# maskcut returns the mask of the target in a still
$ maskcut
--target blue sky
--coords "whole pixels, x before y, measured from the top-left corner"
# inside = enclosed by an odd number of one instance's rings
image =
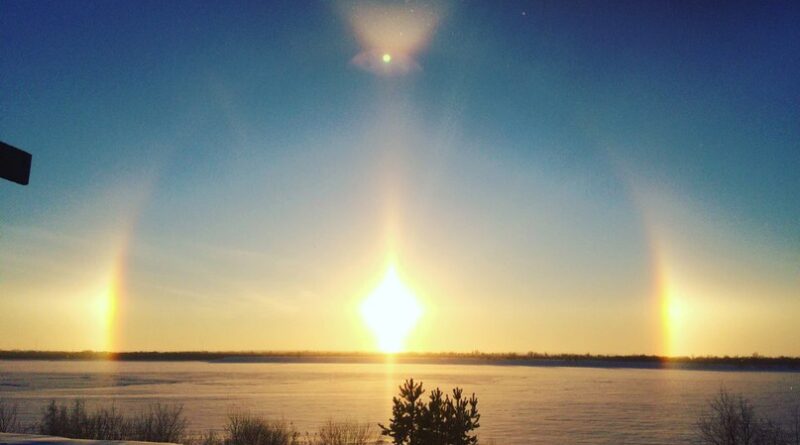
[[[790,2],[684,4],[677,2],[502,2],[399,4],[405,8],[432,8],[440,18],[429,39],[411,54],[420,68],[405,75],[381,77],[350,63],[362,49],[346,4],[325,2],[60,2],[4,2],[0,8],[0,138],[35,155],[30,186],[0,184],[0,293],[10,302],[1,348],[28,347],[75,349],[369,349],[373,343],[354,309],[376,283],[391,256],[427,308],[407,347],[425,350],[524,350],[673,353],[800,353],[797,328],[785,314],[800,311],[800,97],[800,7]],[[111,315],[92,315],[98,289],[107,286],[122,303]],[[59,340],[47,336],[54,325],[77,333]],[[483,319],[486,332],[473,333],[469,320]],[[26,335],[12,329],[24,324],[34,326]]]

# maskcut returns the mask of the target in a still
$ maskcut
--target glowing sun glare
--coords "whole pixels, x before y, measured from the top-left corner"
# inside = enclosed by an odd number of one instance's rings
[[[412,292],[400,280],[394,266],[390,266],[382,282],[367,298],[361,305],[361,313],[366,323],[375,334],[379,349],[386,353],[402,352],[406,338],[422,313],[422,309]]]

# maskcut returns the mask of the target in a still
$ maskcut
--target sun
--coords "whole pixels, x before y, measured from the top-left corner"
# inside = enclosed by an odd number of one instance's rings
[[[392,58],[391,54],[387,53],[384,53],[382,57],[382,61],[385,63],[390,63],[392,59]]]
[[[406,287],[400,279],[394,266],[390,265],[382,281],[378,286],[364,301],[361,306],[361,314],[366,324],[374,332],[379,350],[385,353],[394,353],[403,351],[406,338],[422,314],[422,308],[411,290]]]

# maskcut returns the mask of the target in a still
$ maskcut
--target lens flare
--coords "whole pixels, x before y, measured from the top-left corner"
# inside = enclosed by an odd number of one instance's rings
[[[354,3],[346,12],[356,37],[363,50],[350,61],[357,67],[377,75],[404,75],[421,69],[414,57],[429,41],[439,21],[440,13],[431,6],[419,5],[413,6],[405,4],[395,5],[367,2]]]

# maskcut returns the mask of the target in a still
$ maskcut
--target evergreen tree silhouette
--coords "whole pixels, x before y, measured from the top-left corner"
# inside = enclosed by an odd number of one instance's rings
[[[437,388],[431,391],[427,405],[420,399],[424,392],[421,382],[417,384],[411,378],[399,387],[400,395],[393,398],[393,414],[388,427],[379,424],[382,435],[390,436],[394,445],[477,445],[477,436],[471,433],[479,427],[480,414],[477,409],[478,400],[474,394],[468,399],[463,396],[462,388],[453,389],[452,397],[443,395],[442,391]]]
[[[392,443],[400,445],[422,445],[419,435],[420,429],[420,419],[424,406],[420,398],[424,392],[422,387],[422,383],[416,384],[412,378],[404,382],[404,384],[399,387],[400,393],[399,397],[393,397],[393,415],[388,428],[379,423],[383,435],[392,436]]]

